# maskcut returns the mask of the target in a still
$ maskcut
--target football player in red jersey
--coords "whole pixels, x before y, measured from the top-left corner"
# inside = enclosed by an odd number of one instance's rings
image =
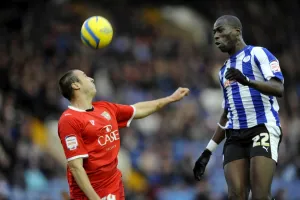
[[[137,103],[133,105],[123,105],[103,101],[93,102],[92,101],[96,94],[96,90],[93,79],[89,77],[83,72],[79,70],[71,70],[61,77],[59,81],[59,87],[62,95],[72,103],[67,110],[63,112],[59,120],[58,127],[58,134],[68,162],[67,169],[67,177],[69,185],[71,199],[82,200],[90,199],[91,200],[125,200],[124,190],[121,178],[121,173],[117,168],[118,161],[117,157],[120,147],[120,139],[119,128],[128,127],[133,119],[143,118],[157,111],[170,103],[175,102],[180,100],[189,93],[189,89],[185,88],[179,88],[170,96],[156,100]]]

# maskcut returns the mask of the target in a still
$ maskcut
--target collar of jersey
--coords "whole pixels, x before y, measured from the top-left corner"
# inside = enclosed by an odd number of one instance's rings
[[[235,57],[241,53],[241,52],[250,47],[250,45],[246,45],[244,48],[234,54],[235,55],[230,56],[230,59]]]
[[[80,112],[86,112],[86,111],[72,106],[68,106],[69,109]]]

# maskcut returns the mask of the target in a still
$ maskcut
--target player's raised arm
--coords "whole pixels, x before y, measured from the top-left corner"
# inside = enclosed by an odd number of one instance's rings
[[[83,159],[88,157],[88,153],[85,148],[84,143],[81,136],[81,131],[80,122],[72,117],[72,115],[65,114],[65,116],[62,116],[59,122],[58,129],[58,133],[68,162],[68,166],[79,187],[89,199],[101,200],[93,188],[91,184],[84,168],[83,167]]]
[[[187,88],[178,88],[173,94],[167,97],[155,100],[142,102],[137,103],[133,105],[135,109],[135,112],[134,119],[138,119],[146,117],[159,110],[165,106],[169,104],[180,100],[189,94],[189,89]]]

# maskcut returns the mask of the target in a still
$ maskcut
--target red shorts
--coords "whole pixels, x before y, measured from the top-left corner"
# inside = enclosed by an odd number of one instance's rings
[[[101,200],[125,200],[125,195],[123,183],[124,182],[120,181],[119,186],[119,187],[114,190],[113,189],[111,193],[103,192],[104,193],[100,192],[100,194],[98,191],[99,197],[100,195]]]
[[[99,196],[100,196],[101,200],[125,200],[125,195],[124,188],[122,180],[120,180],[119,185],[117,188],[105,189],[106,190],[96,191]],[[71,198],[71,200],[88,200],[88,198],[86,197],[74,197],[76,198]]]

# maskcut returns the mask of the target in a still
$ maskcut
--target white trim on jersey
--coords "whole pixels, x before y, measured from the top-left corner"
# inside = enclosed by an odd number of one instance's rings
[[[69,109],[80,112],[86,112],[86,111],[72,106],[68,106]]]
[[[84,155],[79,155],[68,158],[67,161],[71,161],[76,159],[79,158],[87,158],[88,156],[88,154],[82,154]]]
[[[133,109],[133,113],[131,117],[128,121],[127,123],[127,127],[129,127],[131,123],[135,116],[136,112],[136,108],[132,105],[130,105]]]

